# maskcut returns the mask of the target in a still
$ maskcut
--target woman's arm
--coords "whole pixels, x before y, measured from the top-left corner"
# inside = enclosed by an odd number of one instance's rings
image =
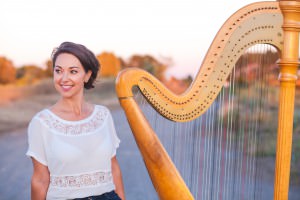
[[[121,170],[120,167],[116,158],[116,156],[114,156],[111,160],[112,166],[112,170],[113,180],[116,187],[115,191],[122,200],[125,200],[125,196],[123,183]]]
[[[33,173],[31,181],[31,199],[34,200],[42,200],[46,199],[46,196],[48,188],[50,181],[50,176],[49,172],[48,167],[35,160],[36,159],[32,158],[33,166]]]

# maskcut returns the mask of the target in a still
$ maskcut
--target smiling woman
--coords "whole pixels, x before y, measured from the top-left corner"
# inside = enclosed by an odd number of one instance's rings
[[[84,46],[70,42],[63,42],[54,52],[52,58],[54,74],[53,79],[55,88],[60,95],[60,99],[52,106],[41,111],[34,116],[29,125],[28,130],[28,139],[29,147],[26,154],[32,158],[34,170],[31,183],[32,199],[82,199],[95,198],[104,200],[109,199],[116,200],[125,199],[121,171],[116,156],[116,152],[119,145],[120,141],[116,133],[113,120],[109,110],[105,106],[92,104],[85,101],[84,94],[84,88],[89,89],[94,88],[94,83],[100,66],[94,54]]]

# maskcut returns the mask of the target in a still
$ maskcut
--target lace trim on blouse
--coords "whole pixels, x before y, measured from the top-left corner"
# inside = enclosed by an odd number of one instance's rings
[[[77,121],[71,121],[63,120],[51,113],[50,114],[51,111],[46,112],[42,112],[39,116],[39,117],[50,129],[55,130],[55,131],[65,135],[80,135],[89,133],[94,131],[101,127],[108,114],[107,110],[102,108],[97,110],[95,114],[94,111],[89,117],[83,120]],[[96,107],[93,109],[98,109]],[[88,119],[91,118],[90,120],[85,120]]]
[[[110,172],[92,172],[94,173],[85,174],[74,176],[50,176],[50,185],[54,187],[68,188],[72,188],[77,187],[75,188],[83,187],[96,186],[100,184],[113,182],[112,181],[112,173]]]

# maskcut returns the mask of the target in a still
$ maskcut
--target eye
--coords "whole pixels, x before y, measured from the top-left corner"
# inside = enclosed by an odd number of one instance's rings
[[[75,74],[79,71],[75,70],[71,70],[71,72],[70,70],[71,74]]]
[[[60,74],[61,73],[61,69],[56,68],[55,70],[54,70],[56,74]]]

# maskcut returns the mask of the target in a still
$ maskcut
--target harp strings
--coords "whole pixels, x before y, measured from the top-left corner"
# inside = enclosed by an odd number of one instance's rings
[[[264,135],[261,131],[261,124],[265,115],[265,108],[268,104],[268,85],[271,65],[271,61],[265,52],[271,52],[275,49],[269,45],[256,45],[247,51],[237,63],[223,88],[214,102],[208,110],[202,116],[190,122],[180,123],[173,122],[166,119],[160,115],[149,105],[140,92],[137,92],[135,97],[151,125],[154,129],[175,165],[196,199],[264,199],[274,192],[269,190],[274,186],[262,184],[262,178],[264,174],[262,165],[257,155],[259,150],[260,141],[260,137]],[[268,191],[263,189],[268,187]]]

